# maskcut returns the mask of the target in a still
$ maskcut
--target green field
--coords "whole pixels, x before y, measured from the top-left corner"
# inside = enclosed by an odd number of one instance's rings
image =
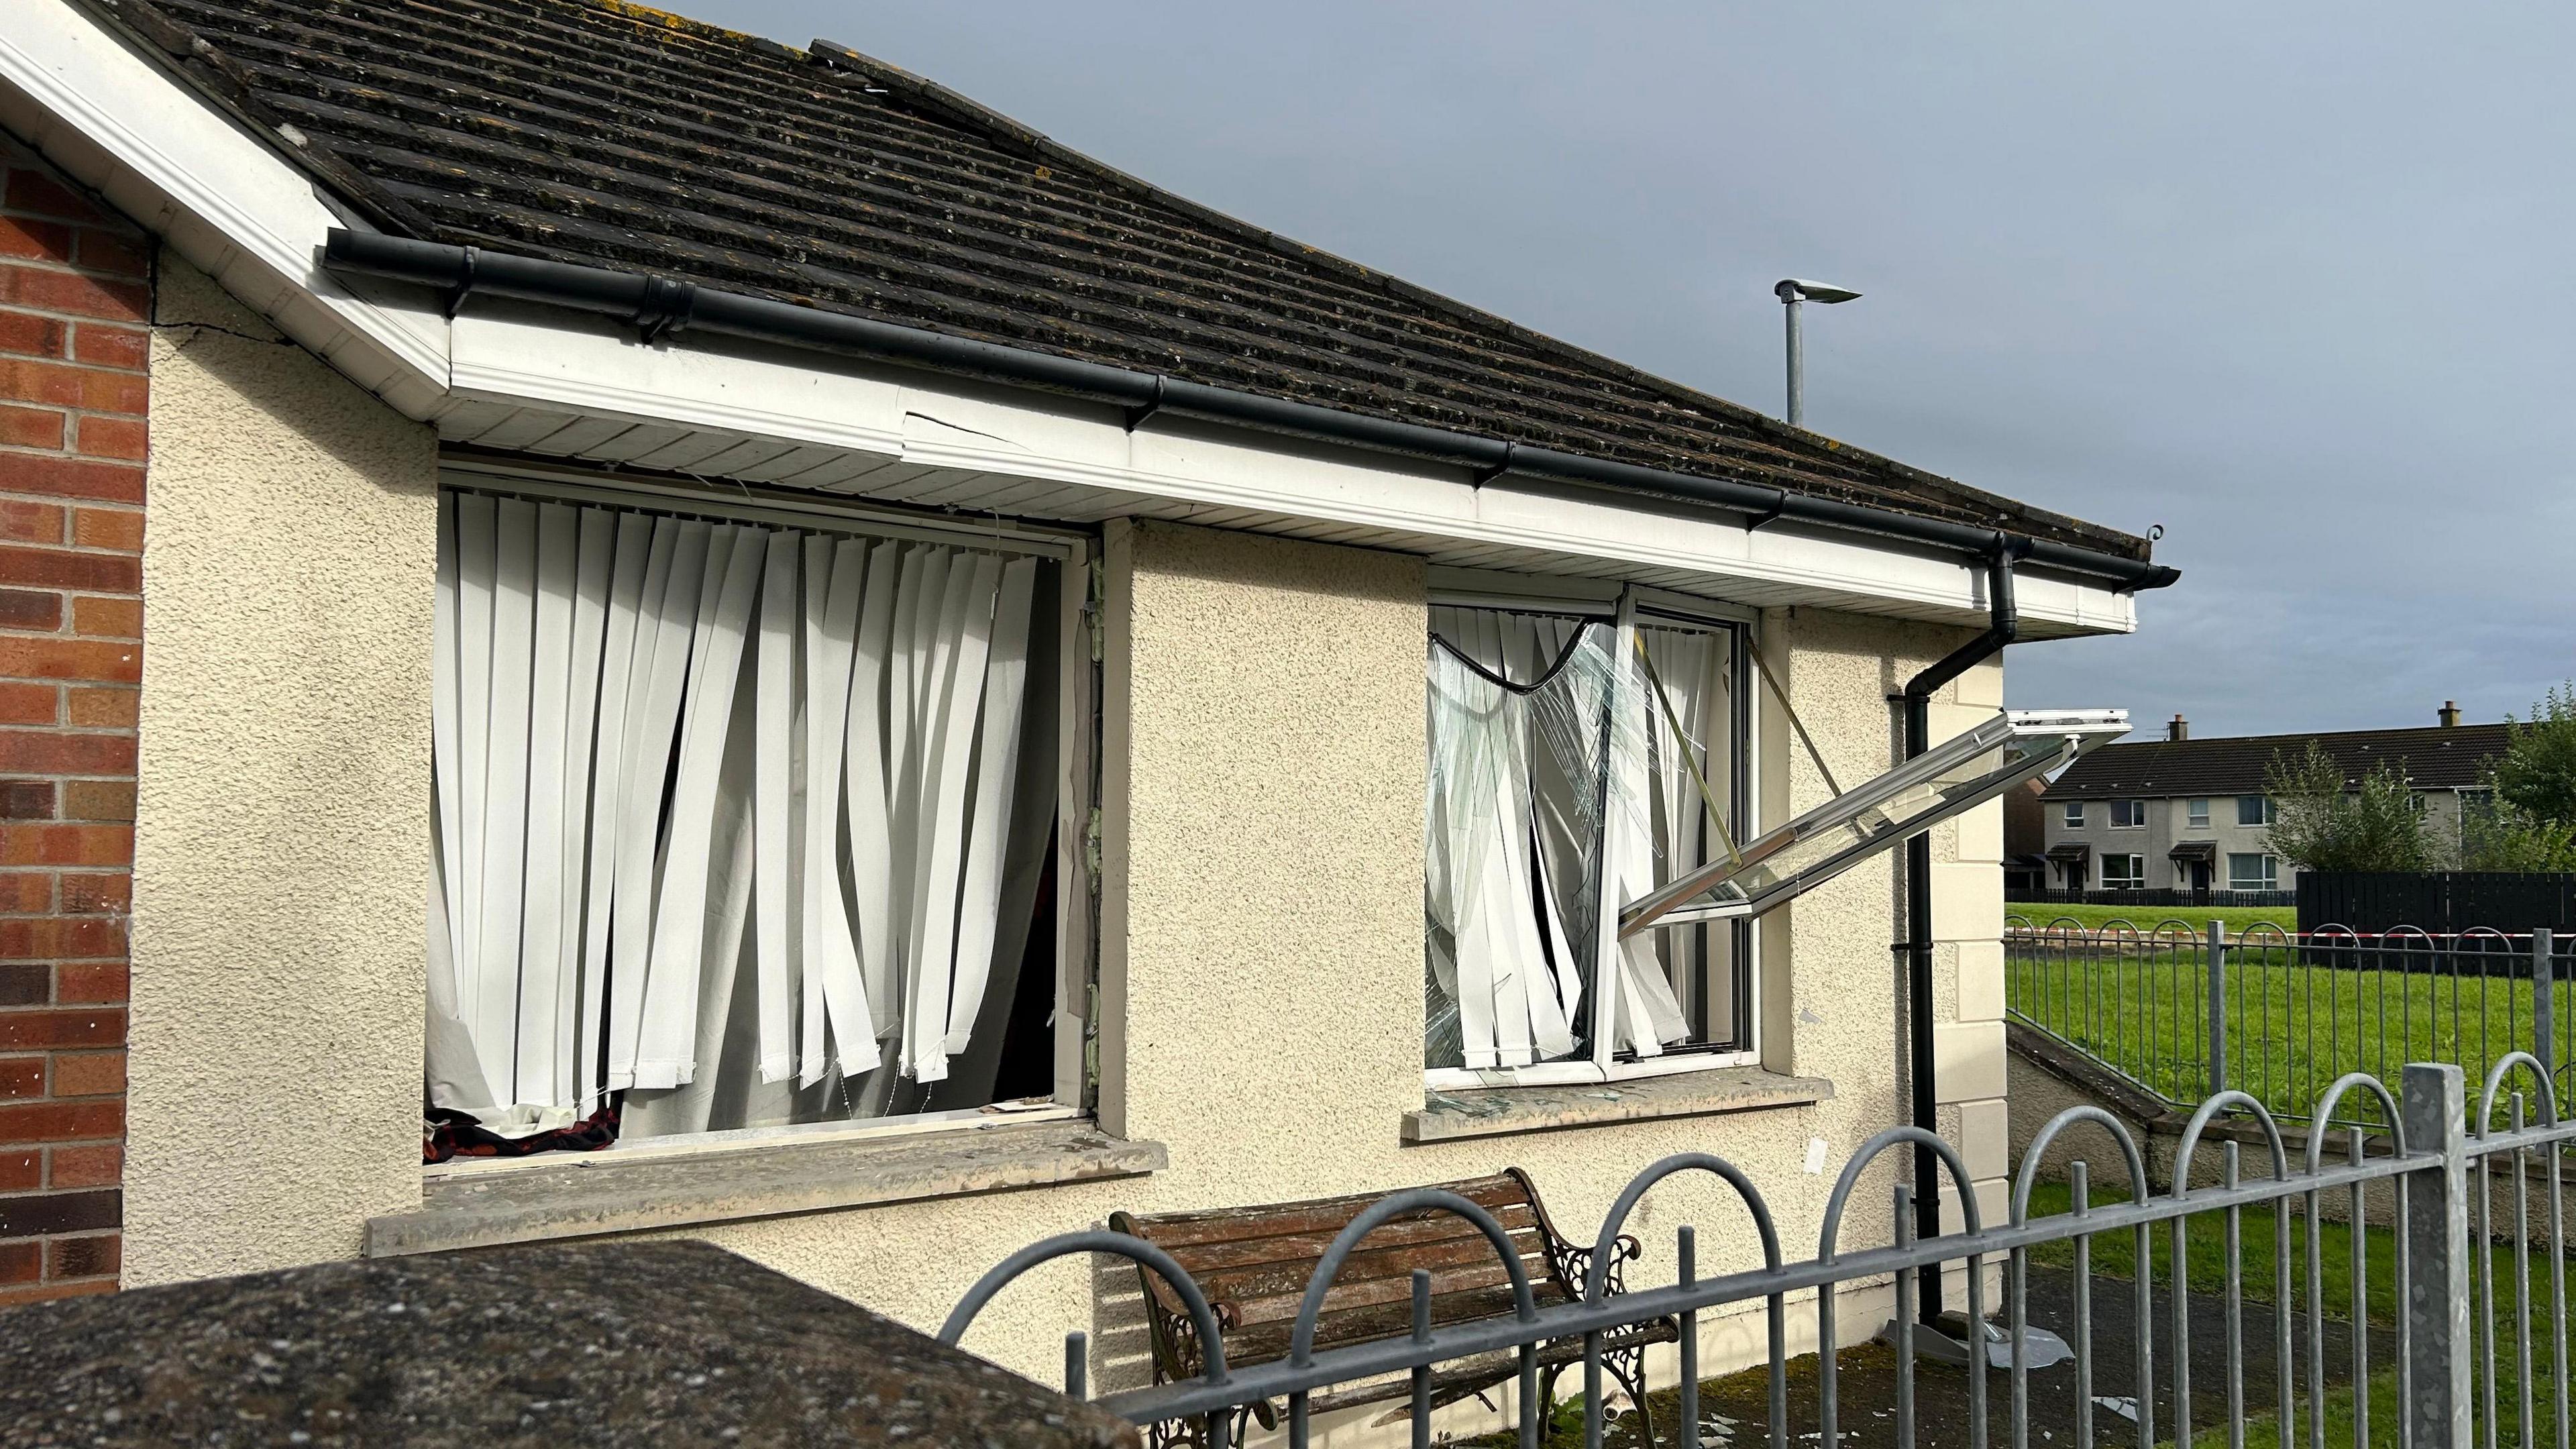
[[[2018,919],[2042,928],[2061,920],[2072,920],[2089,929],[2099,929],[2114,922],[2124,922],[2146,935],[2177,921],[2195,931],[2205,931],[2210,919],[2221,920],[2232,936],[2261,924],[2273,925],[2286,934],[2297,932],[2295,907],[2136,907],[2006,902],[2005,913],[2008,922]]]
[[[2325,1088],[2346,1071],[2368,1071],[2395,1088],[2408,1062],[2437,1061],[2461,1064],[2474,1095],[2495,1059],[2534,1044],[2533,985],[2521,976],[2457,976],[2305,964],[2294,947],[2256,942],[2231,948],[2225,981],[2229,1042],[2226,1085],[2253,1094],[2274,1112],[2305,1115]],[[2089,942],[2012,942],[2008,947],[2007,1000],[2015,1015],[2065,1040],[2176,1103],[2194,1103],[2207,1093],[2208,974],[2201,950],[2169,941],[2096,936]],[[2558,1008],[2559,1061],[2569,1060],[2571,1001]],[[2527,1073],[2517,1085],[2537,1095]]]

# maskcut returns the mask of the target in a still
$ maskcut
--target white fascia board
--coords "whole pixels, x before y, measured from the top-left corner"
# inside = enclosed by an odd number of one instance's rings
[[[1005,475],[1381,531],[1388,535],[1525,550],[1598,564],[1699,574],[1720,597],[1729,586],[1802,590],[1865,611],[1875,605],[1969,617],[1984,609],[1982,569],[1956,556],[1900,542],[1778,524],[1756,531],[1734,519],[1505,479],[1478,488],[1465,470],[1232,429],[1157,421],[1131,434],[1113,409],[783,349],[642,346],[609,320],[481,303],[452,323],[433,309],[361,296],[315,267],[319,248],[340,218],[321,200],[309,175],[63,0],[19,0],[0,39],[0,117],[78,179],[96,188],[287,333],[408,416],[428,421],[475,402],[839,449],[963,472]],[[2017,597],[2026,619],[2048,633],[2134,630],[2134,599],[2079,577],[2024,574]]]
[[[1796,588],[1976,616],[1985,608],[1983,568],[1955,555],[1889,539],[1776,524],[1764,529],[1685,507],[1632,506],[1611,495],[1500,479],[1479,488],[1463,469],[1206,424],[1156,421],[1130,433],[1116,409],[800,352],[642,345],[609,320],[481,304],[455,320],[453,376],[461,399],[850,449],[911,465],[1051,482],[1435,538],[1700,574],[1721,594],[1729,581]],[[2135,627],[2131,596],[2070,577],[2026,572],[2016,596],[2025,617],[2070,632],[2127,632]]]
[[[381,307],[353,294],[315,266],[329,228],[345,224],[321,200],[310,177],[64,0],[14,0],[0,35],[0,118],[71,175],[92,187],[286,332],[413,417],[434,417],[447,392],[446,326],[436,314]]]

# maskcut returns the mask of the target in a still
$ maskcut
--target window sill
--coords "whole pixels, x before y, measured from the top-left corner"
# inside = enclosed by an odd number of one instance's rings
[[[1409,1145],[1635,1121],[1708,1115],[1809,1105],[1833,1098],[1835,1089],[1828,1080],[1783,1075],[1756,1067],[1737,1067],[1611,1082],[1556,1086],[1520,1086],[1430,1093],[1423,1108],[1404,1114],[1401,1137]]]
[[[886,1137],[726,1146],[625,1157],[615,1153],[573,1155],[511,1171],[452,1174],[427,1181],[420,1210],[371,1218],[366,1226],[364,1253],[372,1257],[676,1227],[1148,1174],[1167,1166],[1162,1144],[1110,1138],[1086,1121],[991,1126]]]

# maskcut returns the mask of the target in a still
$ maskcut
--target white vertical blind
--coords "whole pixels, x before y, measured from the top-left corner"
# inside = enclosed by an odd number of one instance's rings
[[[1031,703],[1030,644],[1039,563],[974,551],[467,493],[441,498],[433,733],[435,778],[429,1059],[431,1100],[467,1111],[516,1107],[590,1109],[605,1090],[682,1103],[655,1120],[706,1126],[887,1111],[902,1099],[893,1078],[935,1084],[974,1040],[990,983],[1016,981],[1018,962],[994,959],[997,940],[1021,947],[1036,883],[1005,884],[1012,843],[1053,811],[1025,789],[1019,751]]]

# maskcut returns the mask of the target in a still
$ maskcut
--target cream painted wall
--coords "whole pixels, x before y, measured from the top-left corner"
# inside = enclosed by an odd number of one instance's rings
[[[143,589],[149,631],[141,696],[123,1281],[135,1285],[353,1256],[367,1216],[418,1205],[417,1128],[428,817],[430,574],[434,538],[435,439],[267,328],[195,270],[164,252],[152,349],[153,437]]]
[[[1148,1178],[708,1226],[701,1236],[928,1329],[981,1271],[1019,1245],[1129,1209],[1148,1212],[1377,1190],[1525,1166],[1568,1231],[1586,1235],[1635,1170],[1672,1151],[1709,1150],[1744,1164],[1764,1185],[1790,1252],[1811,1252],[1830,1178],[1800,1170],[1812,1137],[1833,1166],[1902,1113],[1891,867],[1867,864],[1799,901],[1763,931],[1765,1058],[1773,1069],[1831,1078],[1838,1095],[1817,1106],[1403,1147],[1399,1119],[1420,1103],[1424,570],[1408,556],[1164,525],[1113,526],[1107,543],[1101,1089],[1106,1124],[1168,1146],[1170,1168]],[[319,385],[302,355],[210,334],[164,339],[177,405],[163,416],[148,590],[156,607],[147,685],[136,951],[136,1155],[130,1191],[137,1282],[354,1253],[364,1217],[418,1204],[410,1115],[418,1099],[419,932],[426,852],[427,671],[384,666],[426,656],[433,533],[427,437]],[[1845,785],[1887,767],[1892,680],[1954,643],[1953,632],[1804,609],[1765,616],[1764,651]],[[1133,1279],[1068,1260],[1025,1280],[999,1303],[969,1345],[1050,1378],[1067,1328],[1101,1333],[1104,1384],[1116,1384],[1135,1340],[1119,1296]],[[1674,1226],[1699,1224],[1703,1272],[1752,1264],[1757,1249],[1745,1214],[1707,1181],[1677,1178],[1652,1194],[1629,1224],[1649,1249],[1632,1282],[1669,1280]],[[1766,702],[1765,818],[1817,804],[1827,790]],[[199,1132],[211,1101],[260,1102],[303,1128],[268,1145]],[[1844,1248],[1882,1241],[1894,1155],[1859,1189]],[[1710,1344],[1753,1344],[1741,1325],[1711,1324]]]
[[[1673,1151],[1707,1150],[1744,1164],[1764,1186],[1790,1252],[1811,1252],[1830,1179],[1801,1171],[1809,1138],[1824,1138],[1830,1170],[1902,1111],[1889,935],[1893,875],[1884,861],[1859,868],[1789,907],[1793,920],[1766,933],[1768,1007],[1792,1029],[1767,1047],[1773,1069],[1832,1078],[1837,1098],[1811,1107],[1403,1147],[1399,1116],[1420,1102],[1424,583],[1417,561],[1401,556],[1161,525],[1114,529],[1108,544],[1110,645],[1105,673],[1109,797],[1105,802],[1103,1116],[1169,1148],[1171,1167],[1153,1178],[717,1227],[701,1235],[923,1326],[935,1325],[976,1273],[1031,1237],[1093,1225],[1115,1208],[1153,1212],[1385,1189],[1524,1166],[1567,1231],[1587,1235],[1634,1172]],[[1889,625],[1858,617],[1805,611],[1765,621],[1765,651],[1845,784],[1886,766]],[[1104,1385],[1120,1381],[1123,1316],[1100,1301],[1133,1281],[1064,1263],[1026,1279],[978,1326],[969,1344],[1031,1373],[1052,1374],[1069,1327],[1099,1334]],[[1748,1218],[1706,1180],[1681,1178],[1652,1193],[1629,1224],[1649,1248],[1631,1282],[1670,1281],[1674,1227],[1699,1224],[1703,1272],[1757,1262]],[[1859,1188],[1844,1246],[1883,1242],[1894,1155]],[[1813,767],[1775,750],[1765,790],[1802,809],[1825,797]],[[1735,1326],[1711,1325],[1711,1351],[1743,1353],[1759,1341]]]

